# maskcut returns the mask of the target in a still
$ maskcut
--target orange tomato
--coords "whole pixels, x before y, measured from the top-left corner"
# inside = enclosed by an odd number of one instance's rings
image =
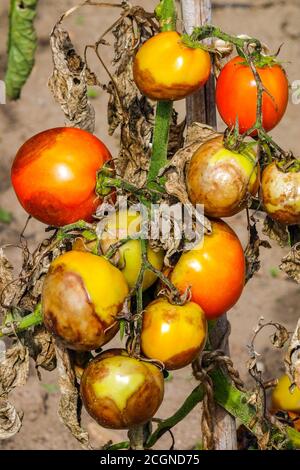
[[[220,316],[231,308],[238,300],[243,290],[245,281],[245,259],[242,246],[235,232],[224,222],[220,220],[214,220],[212,223],[212,234],[204,236],[203,242],[189,252],[182,254],[171,275],[171,280],[176,287],[183,293],[189,287],[191,290],[191,300],[199,305],[203,310],[208,319],[213,319]]]
[[[164,363],[165,367],[170,370],[184,367],[193,361],[204,347],[207,334],[207,324],[203,310],[195,303],[189,302],[184,305],[174,305],[170,303],[165,299],[157,299],[149,304],[146,308],[143,317],[143,322],[141,338],[141,345],[144,355],[149,358],[158,360]]]
[[[40,133],[29,139],[19,150],[13,163],[11,175],[13,187],[22,206],[28,213],[40,221],[48,225],[61,226],[75,222],[81,219],[92,222],[92,216],[100,202],[95,193],[97,171],[112,157],[105,145],[97,138],[88,132],[75,128],[54,128]]]
[[[256,120],[257,96],[257,88],[255,79],[251,68],[245,63],[245,59],[239,57],[235,57],[226,64],[219,75],[216,88],[216,101],[218,110],[223,120],[229,127],[233,127],[238,122],[240,133],[245,133],[255,124]],[[273,129],[281,120],[286,110],[288,102],[289,86],[285,72],[279,64],[275,64],[262,67],[256,67],[265,88],[271,95],[264,92],[263,97],[262,111],[263,117],[263,126],[266,131]]]
[[[193,48],[188,47],[181,42],[181,36],[176,32],[171,31],[167,32],[162,32],[154,36],[143,44],[136,55],[133,67],[133,71],[135,83],[142,93],[151,99],[156,100],[177,100],[182,99],[201,88],[206,82],[210,75],[211,63],[209,53],[201,49]]]

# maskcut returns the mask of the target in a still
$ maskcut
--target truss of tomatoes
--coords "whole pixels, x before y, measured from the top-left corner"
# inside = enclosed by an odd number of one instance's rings
[[[183,305],[177,305],[161,296],[148,304],[144,312],[140,346],[146,361],[132,357],[123,349],[109,349],[96,356],[79,375],[83,401],[89,413],[101,426],[121,429],[143,424],[153,417],[163,400],[164,378],[160,369],[148,360],[160,361],[169,370],[182,368],[191,363],[204,348],[207,336],[207,320],[216,319],[235,305],[243,291],[245,280],[245,259],[242,246],[236,234],[221,218],[233,216],[246,207],[249,195],[255,196],[261,185],[261,196],[266,212],[275,219],[286,224],[300,223],[300,175],[298,171],[284,173],[273,163],[267,166],[262,174],[251,146],[243,146],[238,152],[229,149],[221,135],[206,142],[194,152],[186,172],[186,186],[192,204],[203,204],[206,216],[211,218],[212,233],[204,236],[203,242],[187,253],[183,253],[168,276],[181,293],[190,290],[190,300]],[[141,265],[141,248],[138,240],[130,240],[120,247],[117,261],[113,265],[104,255],[119,240],[110,236],[111,229],[127,230],[133,220],[139,227],[140,215],[122,211],[116,219],[108,218],[100,243],[104,256],[94,255],[94,242],[75,241],[73,248],[53,261],[44,282],[42,294],[42,308],[45,327],[67,347],[79,351],[98,350],[111,340],[119,329],[118,315],[130,291],[137,281]],[[82,130],[68,127],[47,130],[29,139],[19,150],[12,165],[12,184],[22,206],[31,215],[45,224],[58,227],[73,223],[81,219],[90,222],[96,209],[102,202],[95,190],[97,173],[111,158],[109,150],[98,138]],[[136,54],[133,66],[134,79],[141,93],[154,100],[180,100],[200,89],[207,81],[211,73],[210,54],[204,50],[186,47],[177,32],[164,32],[156,35],[144,43]],[[252,71],[241,57],[235,57],[224,66],[217,80],[216,101],[221,116],[229,128],[239,123],[239,132],[243,133],[252,128],[256,121],[257,89]],[[267,131],[276,126],[285,112],[288,99],[288,82],[283,68],[276,63],[257,69],[265,88],[262,105],[263,125]],[[148,247],[148,258],[155,268],[162,271],[164,255],[162,250],[157,252]],[[155,274],[146,272],[143,283],[143,290],[149,289],[157,280]]]

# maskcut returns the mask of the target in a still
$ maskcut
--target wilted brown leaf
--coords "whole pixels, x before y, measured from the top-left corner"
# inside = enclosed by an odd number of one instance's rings
[[[0,314],[4,315],[6,313],[6,309],[1,305],[9,305],[14,297],[15,293],[15,285],[16,284],[12,283],[13,279],[13,267],[5,256],[2,248],[0,248],[0,301],[1,299],[0,308]]]
[[[53,336],[42,326],[38,326],[32,331],[27,331],[24,338],[26,346],[29,348],[29,352],[30,356],[34,359],[36,368],[42,367],[44,369],[50,371],[54,370],[56,366],[56,357]]]
[[[266,216],[263,227],[263,233],[269,237],[270,239],[275,241],[282,247],[288,246],[289,242],[289,236],[287,226],[284,225],[279,223],[268,216]]]
[[[77,54],[71,41],[68,33],[60,28],[56,25],[51,34],[50,38],[54,67],[53,73],[49,81],[49,87],[54,96],[55,100],[59,103],[68,121],[69,125],[93,132],[95,127],[95,111],[88,98],[87,89],[87,85],[100,85],[95,75],[88,68],[81,57]]]
[[[13,405],[6,399],[0,398],[0,440],[12,438],[16,433],[18,433],[22,425],[22,413],[18,413]]]
[[[88,433],[81,427],[81,401],[74,372],[72,368],[71,362],[68,350],[62,347],[62,346],[56,342],[55,349],[57,360],[57,365],[59,373],[59,384],[61,395],[59,406],[59,415],[62,421],[76,439],[81,443],[84,448],[90,448]]]
[[[19,387],[25,384],[27,380],[29,371],[29,353],[28,348],[24,347],[19,341],[15,345],[8,349],[6,353],[5,359],[0,364],[0,397],[6,397],[10,392],[13,388]]]
[[[300,243],[296,243],[298,244],[294,245],[288,255],[283,258],[281,263],[279,267],[282,271],[286,273],[289,277],[295,281],[300,284]]]
[[[271,246],[268,241],[260,239],[256,227],[256,223],[252,223],[249,228],[249,238],[247,246],[245,249],[246,267],[246,282],[248,282],[260,268],[260,247],[271,248]]]
[[[291,340],[288,350],[285,356],[285,361],[286,371],[290,378],[292,383],[295,383],[300,390],[300,320],[299,318],[297,325],[293,334]]]

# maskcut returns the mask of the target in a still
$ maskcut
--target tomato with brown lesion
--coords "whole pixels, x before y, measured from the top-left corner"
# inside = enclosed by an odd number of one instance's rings
[[[196,48],[191,48],[183,44],[181,36],[175,31],[162,32],[152,37],[143,44],[137,53],[134,61],[133,72],[135,82],[140,91],[149,98],[155,100],[180,100],[200,89],[206,82],[210,75],[211,65],[210,56],[208,52],[202,49]]]
[[[128,429],[148,422],[155,414],[162,402],[164,393],[164,380],[163,375],[159,368],[152,364],[129,356],[125,350],[116,349],[104,352],[90,362],[81,378],[81,394],[84,405],[88,412],[101,426],[114,429]]]
[[[256,156],[253,150],[249,148],[245,148],[239,152],[230,150],[225,147],[223,136],[219,136],[207,141],[199,147],[193,155],[188,167],[186,180],[189,199],[194,205],[203,203],[205,215],[212,217],[230,217],[241,211],[247,205],[248,197],[256,195],[259,187],[260,179],[260,175],[259,166],[256,160]]]
[[[93,254],[76,251],[71,251],[60,256],[53,261],[43,284],[42,297],[42,309],[45,326],[53,335],[62,341],[64,345],[72,349],[83,350],[94,350],[111,340],[118,330],[119,326],[116,316],[121,310],[124,301],[129,292],[128,286],[123,274],[106,259]]]
[[[264,169],[262,176],[261,192],[263,205],[269,216],[280,223],[288,225],[293,225],[300,224],[300,170],[297,169],[285,172],[278,168],[275,162],[273,162]],[[300,169],[300,161],[298,166]]]
[[[184,305],[171,304],[167,299],[157,299],[150,303],[146,308],[143,317],[143,322],[141,338],[141,345],[143,353],[148,358],[161,361],[164,365],[169,370],[182,368],[191,363],[201,351],[205,344],[207,333],[207,322],[203,310],[196,303],[188,302]]]

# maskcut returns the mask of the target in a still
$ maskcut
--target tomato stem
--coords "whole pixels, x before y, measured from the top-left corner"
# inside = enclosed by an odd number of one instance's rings
[[[14,320],[13,315],[10,314],[5,320],[4,323],[0,327],[0,337],[7,336],[11,336],[15,334],[23,331],[31,327],[39,325],[43,323],[43,319],[41,305],[39,302],[36,306],[33,312],[17,320]]]

